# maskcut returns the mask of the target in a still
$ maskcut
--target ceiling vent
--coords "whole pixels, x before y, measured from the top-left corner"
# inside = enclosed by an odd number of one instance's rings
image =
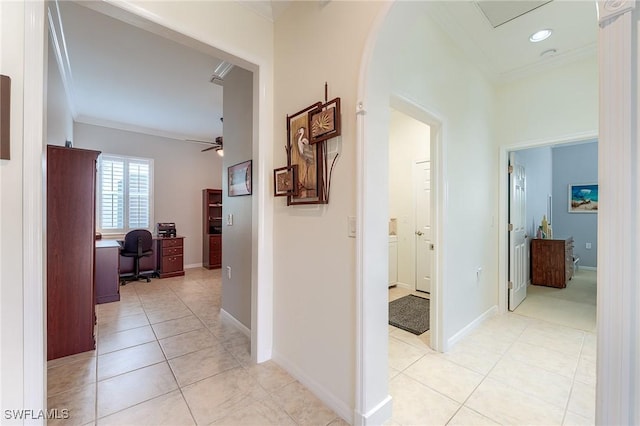
[[[539,1],[531,0],[511,1],[495,0],[483,0],[475,2],[478,7],[484,15],[492,27],[496,28],[550,2],[552,0],[541,0]]]

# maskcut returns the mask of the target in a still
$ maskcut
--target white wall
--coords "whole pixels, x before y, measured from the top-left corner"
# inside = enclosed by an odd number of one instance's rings
[[[222,272],[222,308],[249,329],[252,327],[251,323],[252,237],[252,195],[228,197],[228,175],[227,170],[230,166],[252,159],[253,137],[252,119],[253,113],[253,72],[235,67],[225,78],[223,103],[224,117],[224,153],[222,182],[223,194]],[[233,226],[227,226],[226,218],[229,214],[233,215]],[[259,177],[252,176],[252,187],[257,186]],[[227,274],[226,267],[231,267],[231,279]]]
[[[414,168],[416,160],[429,160],[430,150],[430,130],[429,126],[399,111],[392,109],[390,118],[389,149],[389,217],[397,219],[398,257],[398,282],[415,289],[415,253],[416,245],[415,230],[415,207],[414,203],[415,195]]]
[[[218,189],[222,187],[222,159],[213,151],[201,152],[204,146],[166,138],[76,122],[74,147],[98,150],[104,153],[149,158],[154,159],[154,208],[152,226],[159,222],[175,222],[178,234],[184,236],[184,265],[202,266],[202,239],[203,235],[202,224],[203,219],[202,190],[206,188]]]
[[[23,275],[22,271],[23,255],[23,219],[22,202],[23,180],[22,153],[23,123],[24,29],[24,4],[20,2],[0,2],[0,72],[11,77],[11,119],[10,123],[11,141],[11,160],[0,160],[0,340],[1,348],[0,361],[1,397],[0,404],[3,409],[18,409],[25,408],[23,402],[23,374],[25,367],[23,363],[24,350],[23,327]],[[33,337],[42,339],[42,335]]]
[[[552,70],[502,85],[498,88],[499,122],[500,138],[501,144],[510,145],[523,142],[564,140],[568,137],[586,135],[592,136],[598,132],[598,78],[597,59],[595,54],[580,60]]]
[[[324,99],[324,82],[329,84],[329,99],[339,96],[342,102],[342,132],[339,157],[334,170],[329,204],[324,206],[287,206],[284,197],[275,200],[274,221],[274,358],[284,366],[347,420],[352,418],[355,387],[355,239],[347,237],[347,216],[355,216],[355,136],[356,89],[361,56],[372,21],[382,4],[375,2],[291,2],[290,6],[275,22],[275,126],[274,167],[286,166],[286,116]],[[384,204],[380,212],[386,217],[380,229],[387,224],[388,210]],[[387,199],[387,188],[380,188],[381,199]]]
[[[73,141],[73,117],[69,105],[62,80],[52,47],[51,40],[48,44],[48,56],[49,60],[47,77],[47,105],[46,138],[47,144],[64,146],[66,140]]]

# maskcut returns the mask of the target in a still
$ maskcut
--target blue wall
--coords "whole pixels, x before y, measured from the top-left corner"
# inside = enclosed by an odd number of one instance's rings
[[[580,257],[580,266],[597,267],[597,213],[568,213],[568,184],[585,184],[598,182],[598,147],[597,140],[589,143],[552,148],[553,204],[552,226],[555,239],[570,236],[574,237],[574,256]],[[586,243],[591,243],[591,249],[586,249]]]
[[[526,230],[527,234],[530,238],[534,238],[538,227],[541,223],[543,216],[548,216],[548,198],[552,193],[552,151],[551,147],[536,148],[528,149],[516,152],[516,161],[525,167],[526,177]]]

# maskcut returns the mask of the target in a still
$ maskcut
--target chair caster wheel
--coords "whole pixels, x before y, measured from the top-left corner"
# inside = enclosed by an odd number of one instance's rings
[[[151,281],[150,278],[146,278],[146,282],[149,283]]]

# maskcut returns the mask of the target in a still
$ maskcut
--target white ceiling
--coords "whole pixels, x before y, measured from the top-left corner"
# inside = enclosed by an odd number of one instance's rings
[[[70,71],[66,74],[68,91],[76,121],[102,125],[183,139],[214,140],[216,136],[222,136],[222,87],[210,82],[213,72],[221,60],[73,2],[59,2],[59,8]]]
[[[62,0],[58,4],[64,39],[68,59],[62,54],[63,74],[75,121],[107,126],[182,139],[213,140],[222,134],[222,87],[209,82],[214,70],[221,60],[211,55],[143,29],[97,11],[92,2],[82,4]],[[540,72],[587,55],[595,55],[597,30],[595,3],[590,0],[555,0],[545,4],[545,0],[522,0],[500,1],[483,0],[482,9],[476,1],[427,1],[420,4],[469,58],[483,70],[490,79],[497,82],[507,81],[535,72]],[[266,18],[275,21],[292,1],[240,1]],[[528,39],[533,31],[550,27],[554,32],[550,38],[540,43],[530,43]],[[556,49],[557,53],[543,58],[539,54],[548,49]],[[136,19],[124,19],[135,23]]]
[[[595,2],[591,0],[555,0],[541,5],[528,0],[494,1],[482,0],[486,10],[492,10],[494,14],[509,13],[518,16],[494,28],[476,1],[432,1],[423,3],[430,15],[465,53],[470,60],[481,68],[492,81],[502,82],[512,80],[536,72],[542,72],[548,69],[585,56],[596,54],[597,36],[597,19]],[[538,43],[530,43],[529,36],[540,29],[553,29],[553,34],[548,39]],[[521,5],[538,7],[518,17]],[[541,58],[542,53],[555,48],[556,53]]]

